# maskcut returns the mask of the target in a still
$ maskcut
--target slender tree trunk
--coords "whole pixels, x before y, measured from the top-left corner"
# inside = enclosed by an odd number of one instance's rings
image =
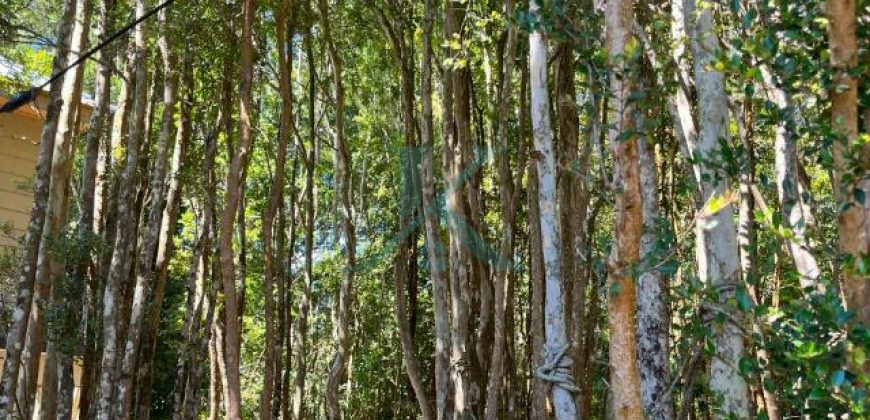
[[[272,408],[271,416],[275,419],[281,418],[283,408],[286,404],[284,399],[285,393],[285,367],[284,363],[288,339],[287,321],[289,316],[289,310],[287,296],[288,273],[290,265],[288,260],[283,259],[287,255],[286,238],[286,200],[279,202],[276,253],[277,264],[276,271],[277,287],[277,315],[278,319],[277,332],[277,339],[275,355],[275,372]],[[293,173],[291,179],[297,174]]]
[[[838,219],[839,243],[840,250],[852,258],[844,268],[844,292],[847,308],[856,314],[855,321],[870,326],[870,286],[867,275],[859,268],[870,252],[870,206],[867,201],[870,191],[870,181],[867,176],[870,159],[870,145],[858,143],[858,102],[859,80],[849,74],[858,64],[858,43],[856,35],[856,2],[852,0],[827,0],[831,66],[833,71],[834,87],[831,91],[831,110],[832,126],[838,137],[834,140],[834,181],[833,188],[841,204]],[[864,373],[870,370],[870,361],[863,366]],[[849,151],[855,149],[860,152],[850,155]]]
[[[638,68],[638,63],[626,46],[637,41],[632,32],[633,4],[632,0],[616,0],[608,2],[605,17],[608,49],[611,60],[611,90],[614,96],[614,125],[609,134],[611,151],[613,156],[614,224],[615,231],[614,243],[609,260],[608,291],[608,323],[610,332],[609,355],[611,386],[610,402],[613,406],[614,414],[621,419],[643,419],[643,412],[637,363],[637,352],[635,315],[637,299],[633,267],[638,262],[643,229],[643,198],[641,190],[641,175],[636,132],[635,111],[630,99],[635,90],[634,74]]]
[[[201,347],[208,348],[209,362],[209,393],[208,420],[215,420],[219,417],[221,392],[220,378],[221,372],[217,349],[218,342],[216,334],[219,317],[218,299],[220,284],[218,275],[219,271],[219,262],[217,258],[211,258],[211,264],[208,301],[209,305],[205,321]],[[216,190],[217,178],[214,166],[214,161],[218,144],[218,137],[211,137],[206,145],[206,178],[206,200],[213,218],[209,219],[212,242],[217,230],[216,209],[217,205]],[[212,256],[216,254],[216,250],[213,245],[209,250]],[[215,129],[219,129],[220,123],[219,121]]]
[[[530,325],[532,364],[532,369],[543,364],[545,347],[544,320],[545,280],[541,234],[540,209],[538,198],[538,167],[535,159],[529,159],[529,175],[526,187],[529,230],[530,288]],[[532,379],[531,402],[530,412],[532,418],[543,418],[547,415],[547,396],[548,390],[547,383],[542,379],[534,375]],[[520,99],[520,121],[521,127],[528,129],[529,125],[525,121],[532,115],[526,113],[529,78],[528,66],[524,66]],[[529,140],[530,155],[535,156],[535,145]],[[529,136],[524,129],[520,129],[523,137]]]
[[[325,390],[327,417],[331,419],[342,419],[340,404],[339,387],[344,380],[350,348],[349,327],[348,323],[353,296],[353,284],[355,273],[355,260],[356,236],[353,221],[354,217],[351,198],[352,166],[351,155],[345,137],[344,121],[345,103],[342,79],[342,62],[332,38],[331,27],[326,0],[319,0],[318,4],[326,47],[332,67],[332,79],[335,98],[335,141],[337,160],[337,174],[336,193],[340,196],[342,220],[342,235],[345,240],[345,263],[343,279],[340,285],[337,303],[337,316],[334,334],[338,346],[332,360]]]
[[[34,199],[22,250],[17,281],[17,295],[15,308],[12,317],[12,325],[7,336],[6,357],[0,395],[0,418],[5,418],[18,411],[12,401],[16,398],[22,352],[31,314],[37,270],[38,258],[49,198],[49,187],[54,149],[54,140],[57,132],[62,103],[61,94],[64,78],[59,78],[50,85],[48,108],[46,112],[46,121],[41,135],[34,188]],[[58,47],[53,61],[52,70],[53,74],[57,74],[66,66],[76,6],[76,0],[66,0],[63,4],[63,12],[58,31]]]
[[[157,345],[158,332],[161,321],[162,307],[169,275],[169,264],[174,251],[174,237],[181,203],[182,185],[179,179],[182,165],[186,156],[192,134],[193,74],[193,65],[191,61],[191,50],[187,48],[184,55],[184,67],[182,81],[183,94],[180,105],[180,121],[178,125],[166,183],[165,204],[162,213],[159,237],[156,250],[156,256],[153,269],[155,273],[153,299],[147,322],[143,328],[141,358],[137,375],[137,396],[136,401],[137,411],[136,420],[147,420],[150,415],[151,400],[154,371],[154,361]],[[207,137],[206,143],[216,135],[217,126]],[[211,225],[211,217],[207,221]]]
[[[226,325],[225,347],[227,387],[227,417],[232,420],[241,419],[241,393],[239,369],[241,332],[239,303],[237,298],[233,249],[233,229],[240,202],[245,170],[252,145],[252,126],[251,117],[252,107],[251,88],[253,76],[252,49],[253,28],[256,0],[245,0],[242,7],[243,21],[241,44],[241,78],[239,92],[240,102],[240,142],[235,152],[227,174],[226,185],[226,202],[220,221],[219,243],[222,279],[224,286]]]
[[[210,376],[208,418],[210,420],[216,420],[220,417],[221,385],[221,379],[220,381],[221,371],[216,347],[217,345],[217,338],[214,332],[216,328],[212,327],[211,339],[209,341],[209,358]]]
[[[800,278],[801,289],[823,292],[824,288],[818,281],[820,271],[815,256],[811,253],[806,235],[806,228],[811,222],[808,204],[801,193],[798,172],[798,163],[797,146],[793,138],[796,111],[789,95],[777,82],[768,67],[761,64],[760,69],[773,103],[778,109],[778,114],[774,148],[776,181],[781,213],[786,226],[792,231],[793,235],[786,243],[786,247],[793,259]]]
[[[421,409],[421,416],[426,420],[433,419],[426,393],[417,358],[414,353],[412,336],[408,323],[405,289],[408,275],[408,247],[400,247],[395,260],[394,294],[400,342],[404,363],[406,367],[408,376]]]
[[[297,200],[296,183],[300,156],[298,153],[294,156],[290,186],[290,200],[289,207],[290,228],[286,258],[286,271],[287,275],[286,282],[286,293],[285,300],[287,308],[291,307],[293,300],[293,284],[294,276],[292,268],[293,258],[295,252],[297,217]],[[291,419],[291,414],[292,402],[290,398],[290,381],[293,353],[293,318],[288,308],[285,312],[287,317],[286,324],[286,341],[284,354],[282,356],[285,360],[282,380],[281,399],[281,411],[282,419]]]
[[[194,380],[190,372],[196,362],[194,352],[198,345],[198,340],[194,339],[198,332],[198,328],[206,298],[205,283],[208,276],[208,250],[210,246],[211,224],[212,216],[210,206],[205,203],[200,222],[199,236],[190,261],[190,267],[188,275],[188,294],[184,322],[178,353],[175,382],[173,392],[173,418],[177,420],[184,419],[186,415],[184,406],[188,382]],[[206,153],[206,173],[210,173],[213,167],[213,156],[208,156],[211,151],[211,145]]]
[[[305,252],[303,294],[300,299],[296,331],[296,338],[297,346],[295,386],[293,404],[293,418],[298,419],[304,417],[306,371],[307,367],[305,357],[309,350],[306,346],[307,342],[308,318],[313,280],[313,255],[316,208],[315,174],[319,148],[315,116],[316,92],[316,74],[312,46],[312,41],[310,31],[306,40],[306,59],[308,63],[309,77],[309,100],[308,115],[311,139],[305,164],[307,169],[304,194],[306,199],[305,216]],[[299,148],[304,155],[305,151],[300,139]]]
[[[648,419],[666,420],[674,418],[671,394],[668,390],[670,384],[669,365],[669,347],[668,343],[669,329],[668,290],[666,280],[657,269],[651,268],[640,274],[637,287],[637,355],[641,386],[641,395],[645,412]],[[653,146],[647,142],[645,138],[639,137],[637,141],[640,169],[640,184],[642,196],[643,232],[640,243],[639,256],[641,263],[647,267],[659,263],[655,259],[659,216],[658,193],[658,177]]]
[[[104,295],[102,319],[103,354],[101,364],[100,383],[97,418],[103,420],[114,418],[112,410],[114,383],[118,357],[117,348],[119,336],[118,322],[121,293],[121,284],[124,278],[129,275],[128,264],[130,257],[127,246],[133,241],[135,230],[129,227],[136,225],[134,190],[136,183],[136,172],[139,166],[140,145],[145,137],[144,120],[146,115],[147,89],[145,25],[144,22],[133,29],[133,43],[129,46],[128,60],[135,73],[136,86],[133,97],[130,136],[126,139],[127,161],[120,178],[117,197],[118,208],[117,213],[118,222],[114,240],[114,248],[109,266]],[[136,0],[136,17],[145,15],[147,0]]]
[[[109,50],[96,53],[98,64],[94,82],[94,106],[85,140],[85,155],[79,199],[80,203],[80,212],[77,224],[77,238],[82,243],[86,243],[100,231],[99,221],[95,216],[95,210],[98,205],[97,185],[101,154],[101,148],[108,136],[108,119],[110,114],[111,78],[111,62],[114,57],[114,50]],[[81,340],[83,359],[82,375],[80,385],[79,413],[87,414],[90,407],[90,395],[95,372],[94,366],[97,340],[96,333],[97,304],[100,284],[97,274],[95,261],[88,255],[79,262],[74,272],[74,277],[85,283],[85,291]],[[98,9],[98,18],[95,28],[95,39],[104,40],[112,26],[111,11],[115,5],[114,0],[100,0],[97,5]]]
[[[589,279],[591,288],[588,309],[585,313],[582,352],[578,362],[580,366],[578,370],[582,375],[577,377],[580,382],[580,394],[578,412],[581,419],[591,418],[593,393],[592,388],[594,379],[593,374],[592,358],[596,350],[597,341],[596,330],[598,325],[600,308],[600,287],[597,272],[593,265],[587,265],[587,278]],[[600,196],[593,205],[589,217],[586,222],[586,230],[592,233],[605,200]],[[586,255],[587,261],[592,259],[593,255],[591,243],[591,236],[587,236]],[[600,179],[602,185],[605,179]]]
[[[281,107],[278,146],[276,152],[275,172],[270,189],[268,206],[264,215],[262,226],[264,249],[264,297],[266,345],[264,367],[264,379],[260,402],[260,419],[271,419],[273,398],[276,378],[277,346],[274,318],[274,284],[276,276],[275,255],[273,240],[274,221],[283,198],[287,144],[287,140],[290,136],[292,117],[291,108],[290,65],[286,42],[286,23],[290,5],[290,0],[284,0],[278,8],[276,22],[276,42],[278,51],[279,83],[282,103]],[[278,260],[280,265],[281,256]]]
[[[63,338],[69,334],[75,334],[76,321],[79,305],[69,301],[60,288],[67,282],[65,257],[58,254],[56,241],[64,238],[63,230],[67,222],[68,200],[75,150],[73,143],[76,135],[76,119],[82,92],[83,67],[79,66],[63,82],[61,97],[63,104],[58,120],[49,186],[49,197],[46,221],[43,230],[43,239],[46,243],[48,269],[43,271],[45,286],[47,301],[38,301],[32,313],[34,343],[46,342],[46,356],[43,366],[41,401],[37,415],[40,419],[70,418],[72,406],[72,350],[70,345],[64,345]],[[71,37],[68,62],[76,59],[87,46],[88,35],[90,24],[91,8],[89,3],[81,1],[76,6],[75,21]],[[56,330],[63,332],[39,339],[46,334],[46,315],[50,305],[64,311],[60,319],[55,320]],[[33,349],[38,361],[43,345],[34,345]],[[60,402],[67,404],[58,411],[59,393],[64,397]],[[42,280],[37,276],[37,288],[41,289]]]
[[[727,183],[712,167],[698,163],[694,172],[701,174],[699,188],[703,204],[715,199],[725,199],[725,205],[713,212],[707,210],[707,205],[701,210],[696,225],[696,243],[700,278],[703,282],[717,291],[722,303],[734,298],[739,279],[740,266],[737,243],[737,234],[732,215],[732,206],[726,198]],[[728,107],[723,74],[713,69],[712,64],[721,49],[713,25],[713,12],[709,5],[699,10],[694,10],[694,0],[690,0],[685,5],[686,26],[694,57],[696,85],[698,89],[698,108],[700,112],[700,131],[695,145],[689,144],[689,151],[700,158],[715,161],[721,160],[719,138],[727,138]],[[722,405],[715,418],[727,418],[730,414],[742,418],[749,417],[748,387],[737,368],[744,353],[744,345],[739,326],[730,319],[722,325],[716,325],[714,339],[715,355],[710,362],[710,390],[724,399]],[[730,317],[739,320],[739,313],[732,312]]]
[[[516,53],[517,35],[516,30],[512,27],[508,29],[499,96],[497,130],[497,164],[500,205],[501,204],[503,237],[500,246],[499,258],[495,265],[494,300],[494,337],[491,350],[490,367],[486,396],[485,419],[494,420],[503,417],[501,406],[502,398],[502,389],[506,364],[507,331],[506,318],[507,297],[511,279],[512,263],[512,253],[514,246],[514,223],[517,202],[513,180],[510,168],[510,152],[508,134],[508,119],[510,115],[510,106],[513,93],[513,70]],[[514,0],[505,0],[505,16],[512,16],[514,12]]]
[[[167,35],[168,28],[165,8],[159,15],[161,34],[157,41],[160,48],[163,61],[163,107],[162,123],[150,178],[150,196],[147,200],[151,205],[141,236],[135,287],[133,294],[130,319],[119,380],[117,386],[117,404],[114,414],[115,418],[127,419],[132,416],[133,390],[133,383],[138,371],[138,367],[142,360],[137,360],[142,346],[142,331],[148,304],[147,300],[151,298],[153,287],[158,273],[154,258],[159,244],[164,208],[164,183],[166,176],[166,167],[167,153],[174,130],[175,105],[177,100],[178,78],[174,69],[175,63]],[[159,306],[151,311],[160,311]]]
[[[451,370],[453,385],[453,405],[455,418],[462,419],[469,415],[474,404],[471,381],[471,355],[470,310],[472,295],[469,249],[470,242],[464,225],[468,219],[466,211],[466,190],[467,176],[461,176],[464,169],[467,143],[471,140],[470,129],[470,108],[468,92],[468,69],[452,68],[443,73],[442,109],[446,112],[443,119],[444,157],[448,228],[450,235],[449,247],[451,315]],[[446,0],[444,30],[447,37],[460,37],[465,7],[464,3],[456,0]],[[455,51],[447,50],[450,56],[456,55]]]
[[[435,417],[439,420],[450,419],[452,410],[449,401],[450,378],[449,374],[450,366],[448,347],[450,340],[449,288],[447,268],[449,264],[443,251],[444,247],[441,237],[439,218],[435,191],[434,152],[434,132],[432,102],[432,62],[433,58],[432,35],[435,10],[434,0],[425,0],[423,23],[423,51],[421,77],[422,118],[421,123],[421,159],[422,201],[425,230],[434,305],[435,329]]]
[[[757,249],[754,219],[754,197],[753,190],[758,188],[754,187],[755,171],[755,154],[750,125],[751,103],[748,99],[743,108],[734,112],[740,137],[744,152],[745,167],[740,174],[740,203],[738,211],[738,242],[740,250],[741,273],[747,285],[748,291],[756,306],[760,303],[756,270]],[[776,394],[769,388],[775,386],[774,378],[772,372],[769,352],[766,347],[766,333],[758,322],[752,322],[752,330],[758,339],[755,344],[755,357],[760,369],[760,386],[764,402],[764,406],[769,420],[780,420],[781,416]],[[765,204],[761,203],[760,207],[766,208]]]
[[[544,364],[538,367],[536,374],[552,383],[552,400],[555,417],[559,420],[577,418],[576,406],[572,393],[575,388],[571,374],[572,359],[566,353],[568,346],[565,320],[565,304],[563,292],[560,247],[560,234],[557,212],[556,174],[555,155],[550,117],[547,75],[547,37],[538,27],[529,37],[529,64],[531,79],[531,115],[535,151],[531,154],[537,162],[539,215],[545,280],[544,311],[545,349]],[[535,0],[530,0],[529,7],[532,16],[539,16],[539,6]]]

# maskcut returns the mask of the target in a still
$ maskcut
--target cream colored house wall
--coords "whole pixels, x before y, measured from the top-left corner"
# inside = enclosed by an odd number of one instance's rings
[[[44,118],[45,95],[41,95],[36,104],[29,104],[11,113],[0,113],[0,224],[8,224],[11,228],[10,234],[0,231],[0,247],[15,246],[27,228],[32,204],[32,184],[36,169],[37,156]],[[79,121],[87,121],[91,111],[90,106],[82,105],[82,117]],[[0,94],[0,104],[5,103],[8,99]]]

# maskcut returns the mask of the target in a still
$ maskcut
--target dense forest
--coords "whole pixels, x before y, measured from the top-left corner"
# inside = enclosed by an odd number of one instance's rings
[[[0,79],[7,106],[44,107],[37,166],[26,188],[34,194],[29,224],[17,248],[3,248],[5,362],[0,387],[0,418],[347,419],[783,419],[870,418],[870,64],[870,3],[866,0],[528,0],[7,0],[0,2],[0,55],[22,66],[20,77]],[[79,105],[84,95],[93,106],[87,118]]]

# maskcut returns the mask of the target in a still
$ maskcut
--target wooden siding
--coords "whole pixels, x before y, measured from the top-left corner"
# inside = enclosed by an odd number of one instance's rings
[[[28,225],[32,203],[32,186],[36,168],[37,156],[44,118],[44,108],[47,98],[43,93],[36,104],[28,104],[12,113],[0,113],[0,226],[12,227],[9,234],[0,230],[0,247],[16,246]],[[87,121],[90,115],[91,107],[82,104],[83,115],[80,121]],[[0,95],[0,106],[7,101],[7,97]]]

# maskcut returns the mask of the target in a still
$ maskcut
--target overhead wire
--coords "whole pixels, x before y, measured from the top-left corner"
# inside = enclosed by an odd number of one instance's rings
[[[46,81],[40,85],[18,93],[3,105],[0,109],[0,113],[7,113],[12,112],[34,99],[37,93],[61,77],[71,69],[77,66],[94,54],[141,23],[168,6],[176,0],[167,0],[162,3],[117,31],[84,54],[79,56],[76,60],[53,75]]]

